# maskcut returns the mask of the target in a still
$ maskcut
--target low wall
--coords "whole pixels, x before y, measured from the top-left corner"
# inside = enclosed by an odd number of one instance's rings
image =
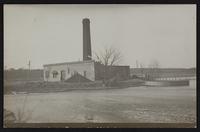
[[[189,86],[189,80],[175,80],[177,81],[174,80],[172,81],[145,81],[145,86]]]
[[[122,81],[117,84],[118,87],[132,87],[141,86],[145,84],[145,82],[143,80],[135,79],[133,80]]]

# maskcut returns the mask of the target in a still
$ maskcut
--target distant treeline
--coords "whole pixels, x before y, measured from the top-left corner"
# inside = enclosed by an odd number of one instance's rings
[[[28,81],[26,80],[35,81],[43,81],[43,70],[41,69],[34,69],[30,70],[26,69],[11,69],[9,70],[4,70],[4,80],[7,81]]]

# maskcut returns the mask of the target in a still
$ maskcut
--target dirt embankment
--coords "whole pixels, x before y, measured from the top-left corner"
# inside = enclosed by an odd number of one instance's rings
[[[58,92],[62,92],[74,90],[93,89],[109,89],[124,88],[138,86],[144,84],[144,81],[136,79],[132,80],[131,80],[116,82],[109,86],[104,86],[102,82],[98,81],[94,82],[73,83],[59,82],[8,82],[4,83],[4,94],[8,94],[20,92],[25,93],[39,93]]]

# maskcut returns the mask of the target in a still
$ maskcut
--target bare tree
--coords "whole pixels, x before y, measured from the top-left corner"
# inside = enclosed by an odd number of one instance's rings
[[[105,47],[103,53],[102,51],[99,53],[94,52],[95,56],[95,58],[93,58],[102,64],[106,66],[110,66],[118,64],[120,62],[122,58],[121,52],[118,52],[120,51],[112,47]]]
[[[159,62],[156,60],[152,60],[149,65],[149,68],[154,69],[156,69],[160,67]]]
[[[94,60],[95,60],[104,66],[104,79],[103,81],[105,82],[107,80],[110,73],[109,67],[114,66],[112,65],[116,65],[122,60],[122,56],[120,51],[113,47],[105,47],[104,50],[99,52],[100,53],[94,52],[95,57]]]

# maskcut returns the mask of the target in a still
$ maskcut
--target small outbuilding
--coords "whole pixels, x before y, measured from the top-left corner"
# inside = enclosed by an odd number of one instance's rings
[[[104,65],[101,64],[92,60],[88,60],[86,61],[69,62],[63,63],[50,64],[44,65],[44,80],[47,81],[51,82],[66,81],[71,78],[79,78],[77,77],[72,77],[78,75],[83,77],[88,80],[93,81],[99,80],[103,80],[104,76]],[[110,75],[109,73],[108,78],[119,76],[120,80],[125,80],[129,78],[130,74],[130,70],[129,66],[109,66],[108,68]],[[76,80],[79,81],[79,79]],[[81,80],[83,80],[82,78]]]

